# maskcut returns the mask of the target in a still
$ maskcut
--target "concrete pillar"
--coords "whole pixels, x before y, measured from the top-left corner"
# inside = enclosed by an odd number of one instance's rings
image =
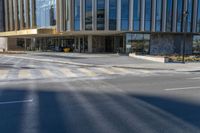
[[[13,31],[14,26],[13,28],[14,25],[13,22],[14,22],[13,19],[14,21],[13,16],[14,16],[13,13],[13,0],[10,0],[8,1],[9,5],[9,21],[10,27],[10,31]]]
[[[184,38],[183,34],[178,35],[172,34],[153,34],[151,35],[150,46],[150,54],[153,55],[164,55],[177,54],[181,54],[182,52],[182,48],[184,41],[183,37]],[[193,36],[191,35],[187,35],[186,41],[185,54],[192,54],[193,38]]]
[[[60,0],[56,0],[56,31],[59,32],[60,32]]]
[[[32,15],[31,13],[31,15],[32,19],[31,17],[32,22],[30,23],[32,23],[31,28],[36,28],[36,14],[35,7],[36,9],[35,4],[35,0],[31,0],[32,4],[30,5],[32,5],[31,10]]]
[[[151,29],[152,32],[155,32],[155,28],[156,18],[156,0],[152,0],[152,13],[151,14],[152,16]]]
[[[109,30],[109,0],[105,0],[105,30]]]
[[[92,46],[93,42],[93,38],[92,35],[89,35],[88,38],[88,52],[91,53],[93,52],[93,44]]]
[[[167,5],[167,0],[163,0],[162,14],[162,32],[166,32],[166,19]]]
[[[0,37],[0,52],[7,51],[8,49],[8,38],[4,37]]]
[[[30,5],[29,7],[30,3],[29,5],[29,0],[26,0],[24,4],[25,6],[24,13],[25,11],[26,16],[24,16],[26,20],[26,29],[29,29],[30,27],[30,18],[29,20],[30,16],[30,11],[29,13],[30,9]]]
[[[172,21],[173,19],[172,26],[172,32],[176,32],[177,26],[177,0],[173,0],[173,17]]]
[[[19,29],[18,25],[19,25],[18,12],[18,1],[16,0],[13,1],[14,3],[13,2],[14,6],[14,18],[15,28],[13,29],[18,30]]]
[[[20,10],[19,8],[20,16],[20,30],[23,30],[24,28],[24,20],[23,7],[23,0],[20,0],[20,4],[19,2],[20,6]]]
[[[8,12],[9,14],[8,7],[8,0],[6,0],[4,1],[4,5],[5,19],[5,31],[8,31],[9,29],[9,17]]]
[[[133,0],[130,0],[129,3],[129,31],[133,31]]]
[[[121,29],[121,0],[118,0],[117,3],[117,30],[120,31]]]
[[[140,31],[144,31],[145,15],[145,0],[141,0],[141,14],[140,18],[141,16],[140,20],[141,18],[140,27]]]
[[[197,17],[196,17],[198,13],[197,14],[198,10],[198,2],[199,1],[195,0],[193,2],[193,13],[192,17],[193,15],[192,22],[192,32],[196,32],[197,21]]]

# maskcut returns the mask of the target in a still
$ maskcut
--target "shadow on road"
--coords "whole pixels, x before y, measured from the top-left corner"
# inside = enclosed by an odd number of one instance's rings
[[[114,93],[78,91],[72,91],[68,90],[62,91],[57,90],[53,91],[48,90],[44,91],[35,91],[31,93],[24,88],[5,88],[0,90],[0,102],[20,100],[26,99],[28,95],[32,94],[35,95],[32,103],[2,104],[0,104],[0,132],[5,133],[24,133],[21,131],[27,131],[31,133],[142,133],[160,133],[164,132],[175,133],[195,133],[200,132],[200,105],[187,102],[182,102],[177,100],[164,97],[142,95],[130,94],[127,95],[118,93]],[[38,108],[36,113],[34,111]],[[36,107],[35,104],[39,104]]]

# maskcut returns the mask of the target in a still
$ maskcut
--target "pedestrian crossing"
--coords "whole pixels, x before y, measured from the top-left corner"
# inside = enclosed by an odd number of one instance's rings
[[[147,72],[142,70],[134,70],[122,68],[106,67],[96,67],[90,68],[85,67],[75,68],[70,68],[60,67],[62,68],[58,68],[52,69],[54,68],[34,69],[18,69],[12,70],[14,69],[8,70],[0,70],[0,80],[8,80],[13,79],[11,80],[26,79],[44,79],[63,78],[71,78],[92,77],[108,76],[121,75],[128,75],[126,74],[134,75],[138,75],[147,74]]]

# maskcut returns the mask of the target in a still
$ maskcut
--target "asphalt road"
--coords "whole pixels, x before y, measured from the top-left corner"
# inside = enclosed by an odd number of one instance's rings
[[[190,72],[186,73],[170,71],[134,70],[122,70],[118,74],[116,70],[111,72],[111,68],[104,70],[102,74],[94,68],[88,68],[71,65],[67,65],[43,62],[39,62],[31,60],[9,58],[1,58],[1,76],[8,74],[4,78],[0,79],[0,132],[5,133],[94,133],[196,133],[200,132],[200,73],[196,72]],[[71,70],[71,76],[78,75],[74,77],[63,77],[63,73],[55,74],[61,72],[57,70],[64,68]],[[97,68],[101,70],[106,68]],[[133,73],[124,73],[130,71]]]

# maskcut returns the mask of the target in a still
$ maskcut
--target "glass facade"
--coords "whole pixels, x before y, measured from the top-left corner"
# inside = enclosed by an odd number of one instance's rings
[[[129,0],[122,0],[121,3],[121,30],[128,30],[129,26]]]
[[[59,24],[62,24],[64,28],[63,30],[70,31],[72,28],[76,31],[81,31],[81,23],[86,30],[105,30],[105,26],[110,30],[117,30],[117,20],[120,21],[120,27],[122,31],[129,31],[129,22],[133,26],[131,30],[137,32],[143,27],[141,18],[144,12],[144,31],[149,32],[152,30],[156,32],[161,32],[161,28],[165,26],[166,32],[172,32],[173,24],[173,19],[176,15],[176,31],[173,32],[183,32],[183,13],[184,7],[188,9],[187,26],[187,32],[195,31],[200,32],[200,0],[197,0],[197,6],[193,6],[195,0],[177,0],[177,7],[174,7],[174,0],[166,0],[166,4],[163,3],[163,0],[144,0],[142,3],[141,0],[122,0],[119,3],[118,0],[85,0],[84,2],[81,0],[63,0],[63,16],[56,17],[56,0],[6,0],[7,6],[5,10],[7,14],[6,22],[5,29],[9,30],[19,30],[33,28],[48,28],[55,27],[57,18],[62,19]],[[193,11],[197,11],[196,18],[197,27],[194,27],[197,29],[191,29],[195,26],[192,26],[193,22]],[[166,20],[162,20],[163,11],[166,7]],[[155,15],[155,19],[156,20],[152,20],[152,15]],[[150,26],[155,22],[155,28]],[[174,9],[176,9],[176,14],[174,14]],[[128,9],[132,6],[133,10]],[[85,5],[81,5],[81,3],[85,3]],[[118,15],[122,18],[118,19]],[[81,18],[85,19],[81,22]],[[16,10],[18,15],[15,14]],[[133,5],[129,5],[133,2]],[[134,20],[130,21],[130,18]],[[151,9],[154,7],[156,9]],[[72,5],[74,6],[72,9]],[[197,7],[197,9],[193,8]]]
[[[188,14],[189,12],[187,19],[188,19],[187,22],[187,32],[191,32],[192,28],[191,30],[192,20],[193,6],[193,0],[188,0],[188,4],[187,2],[188,8],[187,6],[188,10]]]
[[[200,0],[198,0],[198,4],[197,13],[197,27],[196,30],[197,28],[196,32],[200,32]]]
[[[94,0],[85,0],[85,30],[92,30],[92,23],[93,25],[92,18],[93,20],[92,11],[92,1]]]
[[[141,7],[140,6],[141,0],[134,0],[134,6],[133,4],[134,9],[133,14],[134,15],[133,18],[133,30],[135,31],[139,31],[140,29],[140,9]]]
[[[159,32],[161,31],[161,25],[162,11],[162,0],[156,0],[156,25],[155,23],[156,27],[156,31]]]
[[[182,25],[183,15],[182,17],[183,13],[183,0],[178,0],[177,3],[178,3],[177,6],[177,32],[181,32],[182,30]]]
[[[36,21],[37,27],[46,27],[55,26],[56,24],[56,0],[36,0]]]
[[[117,0],[109,0],[109,30],[116,30],[117,20]]]
[[[150,31],[151,29],[151,10],[152,6],[151,8],[152,4],[152,0],[145,0],[145,31]]]
[[[105,28],[105,0],[97,0],[97,30],[104,30]]]
[[[173,0],[167,0],[167,5],[166,18],[166,30],[167,32],[171,32],[172,30],[172,22],[173,14],[172,16],[173,12]]]
[[[80,29],[80,0],[74,0],[74,29],[75,31],[79,31]]]

